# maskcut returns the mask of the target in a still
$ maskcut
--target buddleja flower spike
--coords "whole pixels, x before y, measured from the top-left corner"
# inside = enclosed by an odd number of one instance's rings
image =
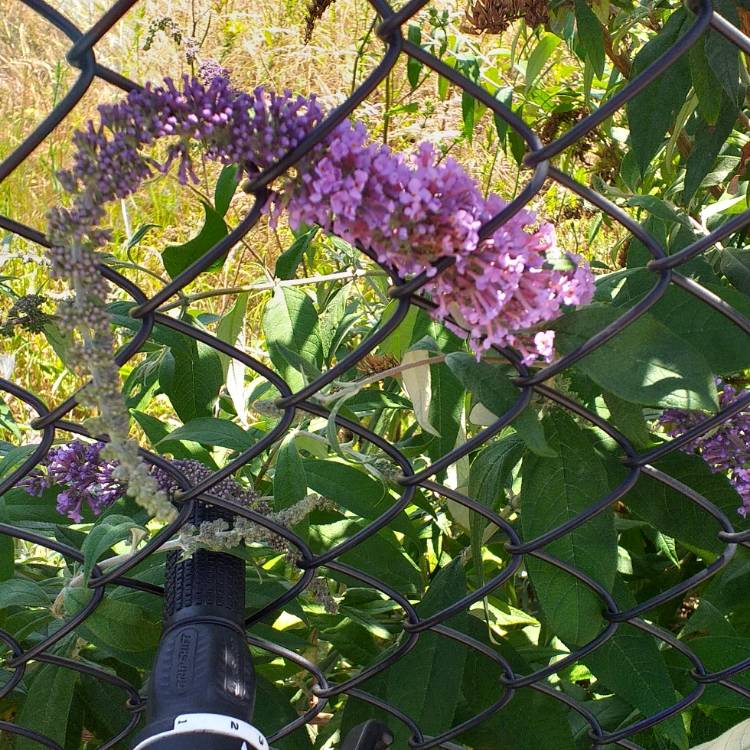
[[[561,255],[552,226],[524,209],[480,242],[479,228],[507,204],[498,196],[483,197],[475,181],[452,158],[439,162],[430,145],[422,144],[410,158],[393,152],[385,145],[371,142],[363,125],[344,121],[297,163],[295,173],[281,179],[265,208],[275,222],[285,209],[292,225],[314,224],[368,250],[380,262],[404,276],[426,272],[430,280],[424,288],[436,304],[434,315],[440,321],[456,320],[465,327],[472,346],[478,353],[493,345],[516,347],[525,363],[553,358],[555,332],[541,328],[560,315],[564,306],[588,303],[593,295],[593,278],[587,264],[571,254],[567,265],[548,261]],[[237,165],[252,175],[267,169],[292,149],[324,118],[316,99],[255,89],[251,94],[235,90],[220,65],[202,65],[203,81],[185,76],[180,89],[171,81],[131,92],[123,102],[99,107],[100,120],[75,135],[74,167],[59,177],[74,199],[70,208],[55,208],[49,216],[53,275],[67,280],[76,296],[59,311],[63,326],[78,333],[77,364],[92,375],[88,396],[100,410],[102,429],[110,435],[110,456],[117,461],[117,479],[128,484],[128,493],[153,513],[169,519],[173,508],[138,457],[136,445],[128,440],[128,415],[122,400],[109,317],[106,311],[107,284],[96,269],[97,250],[109,240],[109,233],[100,227],[107,203],[131,195],[144,180],[175,165],[180,182],[197,181],[190,152],[191,142],[201,142],[209,159]],[[160,163],[143,151],[161,138],[169,141],[165,158]],[[433,264],[447,255],[455,261],[438,276]]]

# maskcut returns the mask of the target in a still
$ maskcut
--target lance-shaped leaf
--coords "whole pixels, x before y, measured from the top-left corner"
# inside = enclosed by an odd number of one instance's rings
[[[625,327],[614,337],[578,361],[574,366],[601,387],[626,401],[645,405],[715,411],[717,407],[716,390],[711,369],[699,349],[689,341],[675,334],[652,314],[646,313]],[[572,351],[622,315],[622,311],[603,304],[593,304],[566,315],[554,324],[557,331],[556,346],[562,354]]]
[[[551,446],[558,454],[554,457],[541,457],[531,453],[525,456],[522,469],[523,480],[520,498],[521,522],[524,540],[531,540],[577,516],[607,494],[609,487],[605,467],[595,452],[593,440],[572,418],[560,411],[553,411],[544,421],[545,431]],[[602,601],[587,585],[563,570],[529,556],[526,562],[546,622],[554,633],[570,646],[585,644],[594,638],[603,627]],[[617,539],[612,511],[608,509],[544,547],[545,552],[590,576],[605,587],[612,586],[617,566]]]

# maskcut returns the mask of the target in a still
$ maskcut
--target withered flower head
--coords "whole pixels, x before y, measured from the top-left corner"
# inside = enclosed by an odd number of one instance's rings
[[[545,0],[475,0],[466,11],[466,22],[462,28],[465,32],[478,34],[482,33],[499,34],[505,31],[512,22],[523,18],[528,27],[534,28],[546,24],[549,20],[549,3]]]

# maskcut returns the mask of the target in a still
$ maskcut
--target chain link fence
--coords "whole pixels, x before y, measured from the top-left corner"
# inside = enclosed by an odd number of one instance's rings
[[[642,618],[647,611],[668,602],[677,602],[728,564],[740,545],[750,546],[750,532],[738,533],[729,518],[710,501],[652,464],[750,405],[750,392],[675,440],[643,453],[606,421],[549,384],[553,378],[620,333],[661,299],[670,285],[676,285],[733,322],[739,336],[750,333],[750,321],[696,281],[680,273],[680,267],[750,222],[750,211],[735,216],[715,231],[670,256],[655,238],[614,203],[552,165],[552,159],[581,140],[663,73],[711,28],[750,55],[750,39],[713,10],[710,0],[688,2],[693,17],[690,29],[665,54],[627,83],[618,93],[547,146],[520,118],[475,83],[407,39],[401,30],[429,1],[411,0],[396,11],[384,0],[369,0],[381,20],[376,32],[384,44],[382,59],[353,94],[277,164],[256,177],[248,190],[256,196],[255,208],[229,237],[150,298],[120,274],[102,265],[99,272],[132,299],[140,329],[118,356],[121,366],[138,354],[156,324],[197,340],[248,367],[279,390],[282,415],[274,429],[205,482],[183,488],[179,516],[125,563],[105,573],[95,566],[88,585],[93,594],[85,607],[42,641],[25,650],[8,632],[0,631],[0,637],[12,654],[5,667],[13,672],[0,691],[3,698],[17,687],[31,661],[43,662],[87,674],[119,688],[131,714],[129,723],[100,747],[113,747],[138,725],[144,705],[137,687],[100,668],[51,653],[51,647],[72,632],[94,612],[115,585],[162,596],[160,587],[129,577],[128,573],[189,522],[196,501],[222,506],[284,537],[298,553],[301,576],[287,592],[246,620],[248,628],[295,599],[319,572],[333,571],[381,592],[404,610],[403,635],[395,649],[354,677],[335,685],[315,663],[273,642],[248,634],[248,642],[307,671],[314,681],[315,706],[286,726],[263,727],[272,743],[316,719],[332,697],[342,695],[374,705],[409,727],[412,748],[461,748],[452,740],[505,709],[517,691],[538,691],[576,711],[589,728],[590,747],[640,748],[632,736],[676,715],[698,701],[708,686],[718,686],[750,699],[750,691],[734,679],[750,667],[750,657],[720,671],[710,671],[686,643]],[[504,417],[424,469],[416,472],[408,458],[385,440],[351,420],[337,416],[336,423],[382,451],[400,469],[401,496],[385,513],[339,545],[317,556],[298,535],[257,513],[237,507],[211,494],[211,488],[284,437],[298,412],[328,418],[329,412],[313,400],[317,393],[360,362],[401,323],[412,306],[429,309],[430,301],[419,293],[427,279],[425,275],[405,281],[386,268],[394,282],[388,294],[399,303],[395,314],[348,356],[296,393],[279,375],[249,355],[207,333],[159,311],[161,307],[198,276],[257,223],[267,187],[358,108],[404,55],[418,60],[488,107],[523,139],[527,148],[528,181],[510,205],[481,229],[484,237],[529,203],[550,180],[558,183],[612,218],[648,249],[653,285],[649,293],[613,323],[560,359],[532,374],[511,351],[497,350],[517,371],[518,402]],[[437,474],[491,439],[534,397],[548,400],[602,430],[617,444],[629,473],[625,482],[569,521],[534,539],[523,539],[516,528],[486,506],[434,480]],[[544,548],[617,503],[642,474],[668,486],[718,523],[723,552],[699,573],[626,610],[619,608],[611,592],[574,566],[553,558]],[[427,617],[420,616],[406,595],[338,559],[394,520],[410,503],[418,487],[454,502],[483,517],[505,537],[510,560],[492,579],[460,600]],[[608,625],[594,640],[545,668],[521,675],[495,650],[444,623],[516,575],[528,556],[563,570],[597,594]],[[569,695],[553,688],[547,679],[604,645],[625,622],[689,659],[694,687],[673,705],[612,732],[605,729],[596,716]],[[502,672],[495,703],[439,736],[429,736],[398,708],[362,690],[361,684],[395,664],[427,631],[462,644],[498,666]],[[40,0],[21,0],[71,40],[67,60],[80,71],[75,84],[31,135],[0,166],[0,181],[4,180],[54,131],[97,77],[127,92],[137,85],[96,60],[96,45],[139,0],[119,0],[89,29],[81,32],[65,15]],[[44,458],[58,434],[88,434],[67,417],[77,404],[75,397],[53,406],[11,382],[0,379],[0,389],[28,405],[39,416],[32,426],[42,433],[40,444],[23,465],[0,483],[0,495],[12,488]],[[0,523],[0,534],[27,541],[82,563],[84,558],[78,549],[25,529]],[[1,215],[0,228],[47,248],[43,234]],[[60,746],[40,733],[4,719],[0,730],[55,748]],[[451,265],[448,257],[438,263],[438,273]],[[157,463],[164,460],[144,451],[145,458]]]

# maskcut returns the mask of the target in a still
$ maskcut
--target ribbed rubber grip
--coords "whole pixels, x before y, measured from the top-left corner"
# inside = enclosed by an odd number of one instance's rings
[[[234,725],[241,727],[252,722],[255,694],[255,681],[251,656],[245,639],[244,622],[245,583],[243,559],[225,553],[199,550],[184,560],[180,551],[168,555],[165,576],[164,630],[148,685],[146,727],[135,740],[135,746],[145,750],[238,750],[255,748],[253,743],[231,733]],[[231,523],[231,517],[221,509],[197,503],[191,521],[195,526],[221,518]],[[217,716],[229,735],[216,727]],[[186,725],[180,720],[189,716]]]
[[[190,558],[182,559],[182,553],[178,551],[168,554],[165,575],[165,592],[164,619],[167,626],[186,617],[206,615],[225,618],[241,626],[244,615],[244,561],[233,555],[198,549]],[[191,522],[197,527],[204,521],[212,521],[223,518],[231,524],[231,515],[221,509],[197,503]]]
[[[165,593],[165,620],[171,623],[184,609],[198,607],[213,610],[213,615],[226,617],[234,622],[241,623],[244,610],[244,561],[228,554],[198,550],[192,557],[181,561],[179,553],[171,553],[167,562]]]

